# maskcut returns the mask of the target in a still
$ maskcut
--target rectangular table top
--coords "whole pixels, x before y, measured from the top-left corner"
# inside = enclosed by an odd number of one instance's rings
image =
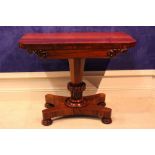
[[[109,54],[108,50],[115,50],[114,53],[120,53],[121,51],[125,51],[129,48],[135,46],[136,42],[136,40],[129,35],[125,33],[121,32],[62,32],[57,33],[30,33],[23,35],[19,41],[19,46],[22,48],[27,49],[30,51],[36,51],[37,49],[37,53],[41,53],[41,51],[39,50],[47,51],[46,54],[48,58],[77,58],[81,57],[90,58],[97,57],[95,58],[106,57],[110,57],[108,56],[112,54]]]
[[[28,45],[38,45],[43,44],[41,45],[66,44],[99,44],[125,44],[130,46],[134,45],[136,41],[129,35],[125,33],[119,32],[67,32],[63,33],[30,33],[23,35],[19,42],[21,46]]]

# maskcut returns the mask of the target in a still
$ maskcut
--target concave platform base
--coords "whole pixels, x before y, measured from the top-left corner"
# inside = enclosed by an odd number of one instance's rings
[[[112,109],[105,107],[105,94],[101,93],[100,94],[90,95],[92,96],[87,96],[83,97],[82,102],[78,104],[82,106],[76,107],[72,106],[74,107],[68,106],[73,104],[69,104],[70,98],[68,97],[60,96],[49,94],[48,93],[45,97],[46,102],[45,107],[48,108],[42,111],[43,115],[43,117],[42,124],[46,126],[51,125],[53,121],[52,119],[57,118],[55,117],[78,116],[89,116],[96,117],[100,118],[103,123],[105,124],[109,124],[112,122],[111,117],[111,113]]]

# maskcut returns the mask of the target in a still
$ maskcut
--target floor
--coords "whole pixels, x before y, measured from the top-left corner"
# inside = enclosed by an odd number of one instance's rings
[[[155,98],[153,98],[152,91],[148,90],[148,91],[144,90],[140,91],[126,90],[127,91],[122,90],[118,91],[119,90],[105,90],[106,96],[106,100],[107,106],[112,108],[112,117],[113,123],[108,125],[102,124],[99,119],[89,118],[83,117],[59,119],[53,122],[51,126],[46,127],[41,125],[42,116],[41,112],[44,107],[44,95],[49,92],[17,92],[13,94],[13,92],[4,93],[0,93],[0,128],[45,128],[49,129],[54,128],[60,129],[61,128],[97,128],[101,129],[110,128],[155,128]],[[60,92],[53,92],[51,93],[62,95],[68,95],[67,91],[60,94]],[[97,89],[95,93],[98,93]]]

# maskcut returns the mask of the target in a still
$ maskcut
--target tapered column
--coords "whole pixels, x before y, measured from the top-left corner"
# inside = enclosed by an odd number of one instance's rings
[[[77,58],[73,59],[69,59],[69,64],[70,72],[71,82],[75,84],[81,83],[82,82],[82,78],[84,69],[85,59]]]

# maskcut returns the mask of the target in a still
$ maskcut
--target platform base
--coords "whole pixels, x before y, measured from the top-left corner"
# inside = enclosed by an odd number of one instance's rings
[[[105,124],[109,124],[112,122],[111,117],[111,113],[112,109],[105,107],[106,106],[105,101],[105,94],[101,93],[100,94],[90,95],[92,96],[87,96],[83,97],[83,103],[81,103],[82,106],[77,107],[73,106],[73,107],[67,105],[71,105],[72,104],[68,104],[69,98],[69,97],[60,96],[49,94],[48,93],[45,97],[46,102],[44,107],[48,108],[42,111],[43,117],[42,124],[46,126],[53,124],[52,123],[54,118],[58,117],[71,116],[87,116],[96,117],[100,118],[103,123]]]

